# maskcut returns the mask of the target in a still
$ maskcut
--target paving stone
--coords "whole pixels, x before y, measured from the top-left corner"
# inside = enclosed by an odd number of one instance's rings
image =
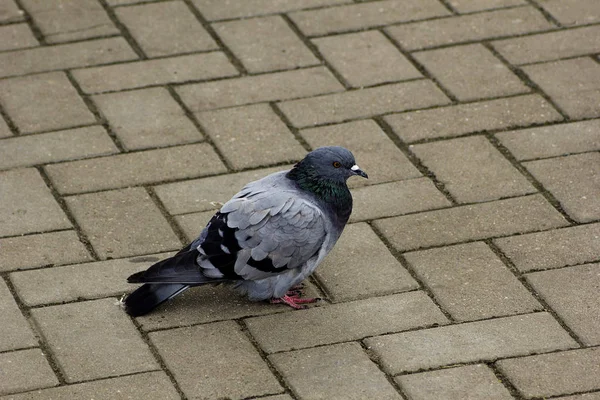
[[[162,372],[150,372],[120,377],[58,387],[29,392],[5,397],[0,397],[3,400],[60,400],[83,399],[106,400],[127,400],[139,398],[151,400],[173,400],[181,398],[167,376]]]
[[[316,275],[334,302],[340,302],[417,289],[418,284],[394,257],[366,223],[358,223],[347,226],[343,234],[336,245],[316,271]]]
[[[440,83],[456,96],[459,101],[467,101],[529,92],[530,89],[481,43],[466,45],[414,53],[412,54],[421,64],[425,66]]]
[[[418,291],[337,304],[321,307],[315,307],[308,310],[250,318],[245,321],[251,333],[263,350],[269,353],[291,350],[359,339],[379,334],[447,323],[446,318],[430,299],[422,292]],[[312,329],[305,329],[308,325]]]
[[[2,196],[3,207],[0,207],[0,236],[13,236],[27,233],[40,232],[48,230],[64,229],[71,228],[71,224],[62,210],[53,197],[50,191],[36,169],[18,169],[0,173],[0,192]]]
[[[441,306],[450,313],[456,321],[465,321],[503,316],[536,311],[542,308],[527,290],[492,251],[488,246],[481,242],[472,243],[422,251],[406,253],[404,255],[424,284],[431,290]]]
[[[53,130],[86,124],[91,124],[96,122],[94,115],[90,112],[64,73],[59,72],[45,74],[26,77],[9,79],[0,81],[0,99],[4,108],[20,131],[22,133],[30,133],[38,131]]]
[[[597,294],[600,287],[600,263],[572,267],[551,271],[538,272],[526,275],[528,281],[550,306],[586,345],[600,345],[600,316],[597,311],[600,307],[600,299]]]
[[[545,0],[539,4],[563,25],[579,25],[592,23],[600,21],[600,4],[594,0],[576,0],[568,4],[559,0]]]
[[[283,162],[299,161],[305,156],[306,151],[282,121],[267,104],[253,105],[199,113],[194,115],[233,168],[238,170]]]
[[[553,396],[600,389],[600,348],[589,348],[548,354],[544,354],[499,361],[497,364],[501,371],[509,378],[511,382],[525,398]]]
[[[281,16],[276,15],[259,18],[244,19],[213,24],[213,27],[224,43],[242,63],[250,73],[254,73],[295,68],[319,64],[320,62],[302,42]]]
[[[466,203],[492,200],[500,198],[516,196],[536,192],[536,190],[518,170],[483,136],[473,136],[469,137],[410,146],[410,150],[430,169],[457,201]]]
[[[175,216],[174,218],[183,231],[187,238],[190,242],[197,238],[202,230],[207,224],[214,215],[217,210],[206,211],[197,213],[193,213]]]
[[[79,240],[75,231],[63,231],[13,237],[0,239],[0,271],[6,271],[40,267],[47,265],[57,265],[88,261],[92,259],[85,247]]]
[[[264,177],[272,173],[284,170],[291,168],[291,166],[279,166],[265,169],[260,169],[224,175],[204,178],[160,185],[154,188],[155,192],[170,214],[174,215],[202,211],[217,210],[234,195],[238,192],[248,183]]]
[[[0,36],[4,39],[0,44],[0,51],[10,50],[24,48],[38,46],[39,43],[26,23],[21,24],[17,24],[2,26],[0,28]]]
[[[124,154],[87,160],[76,161],[46,166],[46,170],[55,184],[58,191],[63,194],[68,194],[146,184],[160,181],[195,177],[214,174],[227,171],[210,145],[206,143],[200,143],[186,146],[182,146]]]
[[[184,82],[192,80],[201,80],[233,76],[239,73],[222,52],[210,52],[212,53],[195,54],[152,60],[140,61],[136,62],[74,70],[72,74],[79,83],[83,91],[87,93],[96,93],[128,89],[154,85],[160,85]]]
[[[352,4],[314,10],[300,11],[289,15],[303,33],[310,36],[355,30],[362,30],[373,27],[440,16],[449,15],[449,11],[439,2],[430,0],[388,0],[375,3]]]
[[[357,178],[347,181],[350,188],[423,176],[418,170],[394,144],[374,121],[370,120],[352,122],[315,128],[301,130],[300,134],[313,149],[324,146],[341,145],[351,150],[361,168],[369,173],[369,180]]]
[[[440,245],[444,245],[487,238],[548,229],[568,225],[567,221],[539,194],[522,197],[432,211],[375,221],[374,225],[389,241],[399,252]]]
[[[428,110],[422,110],[385,116],[385,120],[399,137],[406,142],[442,137],[449,137],[476,132],[518,127],[547,122],[562,120],[562,116],[545,100],[540,95],[525,95],[510,98],[484,101],[473,103],[456,105]]]
[[[600,110],[597,106],[600,102],[600,64],[587,57],[582,58],[558,61],[542,64],[526,66],[522,68],[529,77],[546,93],[573,119],[580,118],[596,117],[600,116]]]
[[[0,354],[0,395],[54,386],[60,384],[40,349],[31,349],[21,351],[4,353]]]
[[[22,21],[26,18],[24,13],[15,2],[14,0],[0,0],[0,22],[7,22],[5,23],[12,22]]]
[[[145,53],[151,57],[218,49],[218,45],[212,38],[183,2],[174,1],[154,4],[152,3],[136,6],[116,8],[115,12],[120,21],[124,24]],[[155,34],[160,31],[160,35]]]
[[[369,358],[358,343],[344,343],[335,345],[271,355],[269,359],[282,374],[290,386],[291,390],[300,398],[305,399],[391,399],[402,399],[398,392],[390,385],[385,376]]]
[[[497,239],[493,241],[521,272],[528,272],[540,269],[558,268],[571,265],[600,260],[600,224],[590,224],[586,225],[570,227],[542,232]]]
[[[576,342],[567,334],[550,314],[543,312],[460,324],[375,337],[366,339],[366,346],[377,355],[385,371],[391,374],[395,374],[477,361],[490,361],[495,359],[577,347]]]
[[[295,127],[304,127],[367,117],[388,113],[447,104],[449,100],[435,84],[428,80],[419,80],[382,86],[327,95],[304,99],[285,101],[277,105]]]
[[[513,398],[508,391],[497,378],[492,370],[484,364],[477,364],[401,376],[396,377],[396,381],[402,388],[410,400],[509,400]]]
[[[294,98],[314,96],[319,94],[343,91],[343,87],[326,67],[315,67],[310,68],[266,74],[195,84],[180,86],[176,90],[186,105],[194,112],[219,108],[255,103],[290,99]]]
[[[4,77],[62,69],[75,68],[121,61],[136,60],[137,56],[122,37],[103,39],[50,46],[46,46],[0,53],[0,77]]]
[[[275,2],[268,0],[247,0],[240,2],[234,2],[218,0],[192,0],[193,4],[200,10],[203,16],[209,20],[232,19],[256,16],[259,15],[283,13],[299,9],[317,7],[343,3],[347,3],[349,0],[304,0],[300,2],[296,0],[279,0]]]
[[[43,334],[65,376],[66,382],[71,383],[84,380],[88,380],[160,369],[147,346],[139,335],[135,327],[113,298],[97,300],[33,309],[31,313]]]
[[[127,283],[127,277],[132,274],[148,267],[154,263],[167,256],[167,254],[161,254],[154,256],[148,256],[87,263],[12,273],[10,278],[23,302],[30,307],[39,305],[120,295],[134,290],[135,286]]]
[[[490,9],[514,6],[527,4],[525,0],[449,0],[449,4],[460,13],[465,13],[485,10]]]
[[[500,37],[511,36],[545,30],[549,30],[555,28],[542,14],[533,7],[525,6],[460,16],[386,27],[386,31],[406,50],[414,50],[431,47],[470,41],[476,41]]]
[[[0,169],[35,165],[97,156],[118,153],[119,151],[104,129],[100,126],[85,127],[33,135],[22,136],[5,139],[0,142]]]
[[[19,309],[11,293],[3,280],[0,284],[0,311],[2,315],[3,324],[0,327],[0,351],[5,351],[29,347],[37,346],[38,342],[34,336],[27,321]],[[2,390],[2,384],[0,384],[0,393]]]
[[[92,96],[92,98],[126,149],[139,149],[173,145],[201,141],[203,137],[190,120],[186,117],[185,113],[164,87],[130,91]]]
[[[523,64],[546,61],[550,61],[564,58],[589,54],[600,52],[600,45],[596,39],[600,34],[600,26],[590,26],[576,29],[572,29],[496,41],[492,42],[493,47],[505,58],[512,64]]]
[[[403,181],[387,183],[354,189],[352,190],[353,200],[353,211],[349,222],[355,222],[399,215],[433,209],[447,207],[452,205],[445,197],[434,185],[428,178],[420,178]]]
[[[282,393],[283,389],[251,343],[234,321],[227,321],[212,324],[151,333],[149,336],[185,394],[189,398],[242,398],[259,395]]]
[[[22,4],[32,17],[36,25],[41,31],[48,43],[55,43],[109,35],[120,34],[119,30],[112,22],[99,2],[92,0],[23,0]]]
[[[94,247],[102,259],[153,253],[178,249],[181,245],[169,225],[143,188],[130,188],[121,190],[102,192],[69,197],[65,199],[71,211]]]
[[[539,158],[552,157],[596,150],[600,150],[600,120],[590,120],[565,124],[553,125],[527,129],[499,133],[495,135],[506,148],[519,160],[525,160]]]
[[[525,166],[543,186],[553,194],[561,204],[565,211],[574,219],[580,222],[589,222],[600,218],[600,203],[597,201],[600,195],[600,153],[595,152],[537,161],[525,162]]]
[[[360,87],[396,81],[413,79],[422,77],[422,75],[409,60],[404,57],[380,31],[368,31],[313,39],[313,43],[317,46],[320,52],[339,73],[354,87]]]

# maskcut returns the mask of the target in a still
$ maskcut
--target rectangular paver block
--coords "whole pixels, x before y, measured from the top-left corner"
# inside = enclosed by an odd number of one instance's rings
[[[227,321],[205,325],[151,333],[149,336],[185,394],[190,398],[242,398],[259,395],[282,393],[283,389],[257,351],[235,322]]]
[[[14,0],[0,0],[0,22],[16,22],[24,20],[24,13],[17,4]]]
[[[59,383],[51,368],[40,349],[29,349],[20,351],[4,353],[0,353],[0,395],[37,389],[42,388],[55,386]],[[13,395],[8,398],[13,398]]]
[[[36,346],[38,343],[31,330],[29,324],[21,312],[6,284],[2,281],[0,284],[0,311],[3,323],[0,326],[0,351],[5,351]],[[0,377],[2,373],[0,368]],[[0,388],[3,386],[0,382]]]
[[[275,2],[271,0],[247,0],[240,2],[224,2],[220,0],[192,0],[193,4],[200,10],[204,17],[209,20],[232,19],[256,16],[260,15],[282,13],[305,8],[319,7],[347,2],[347,0],[303,0],[301,3],[296,0],[279,0]]]
[[[508,317],[394,334],[370,338],[366,340],[367,347],[378,356],[385,371],[392,374],[442,367],[458,363],[466,363],[528,354],[538,352],[545,352],[576,347],[576,343],[549,313],[539,313]]]
[[[560,0],[546,0],[540,5],[563,25],[580,25],[592,23],[600,21],[600,4],[594,0],[579,0],[573,4],[568,4]]]
[[[0,37],[2,37],[3,41],[0,45],[0,51],[12,50],[21,48],[34,47],[40,44],[33,34],[29,26],[23,23],[24,24],[17,24],[2,26],[0,28]]]

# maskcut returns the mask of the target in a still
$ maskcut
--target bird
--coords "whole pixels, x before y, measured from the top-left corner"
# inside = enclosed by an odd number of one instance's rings
[[[123,300],[125,311],[132,316],[141,316],[191,287],[207,284],[232,284],[235,289],[252,301],[267,300],[275,304],[285,304],[296,309],[306,308],[305,304],[314,302],[319,299],[302,297],[302,281],[312,273],[337,242],[352,212],[352,196],[346,182],[351,176],[369,177],[358,165],[351,151],[338,145],[318,148],[310,152],[289,170],[276,172],[246,185],[217,211],[197,238],[174,255],[128,277],[128,282],[143,284]]]

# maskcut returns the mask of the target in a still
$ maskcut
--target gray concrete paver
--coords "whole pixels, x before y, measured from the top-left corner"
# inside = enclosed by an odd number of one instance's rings
[[[40,349],[30,349],[13,352],[0,353],[0,378],[0,395],[37,389],[42,388],[55,386],[59,383],[51,368]]]

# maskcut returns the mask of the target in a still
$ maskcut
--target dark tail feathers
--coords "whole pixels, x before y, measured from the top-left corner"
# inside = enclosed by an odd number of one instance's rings
[[[135,317],[147,314],[159,305],[173,297],[174,297],[181,293],[190,287],[189,285],[179,284],[144,284],[129,295],[128,295],[124,301],[125,309],[128,314]]]

